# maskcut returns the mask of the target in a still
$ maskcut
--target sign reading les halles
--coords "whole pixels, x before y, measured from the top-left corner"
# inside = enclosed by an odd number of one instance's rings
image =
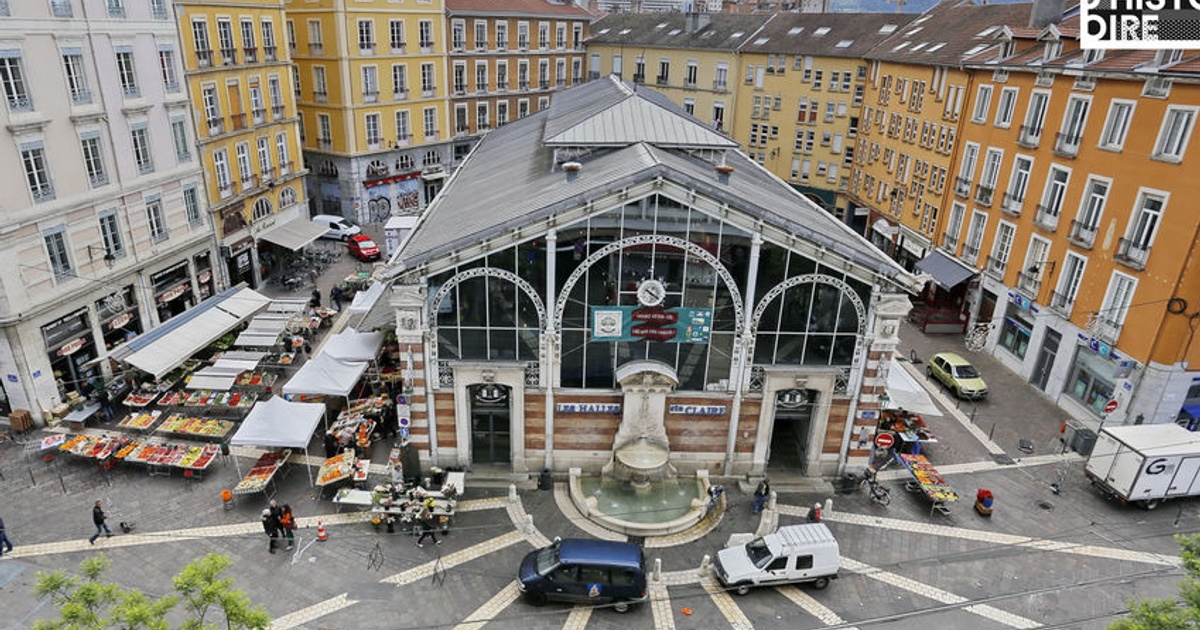
[[[1195,48],[1200,39],[1200,0],[1082,0],[1081,5],[1081,46],[1086,49],[1138,49],[1159,50]]]
[[[556,404],[556,411],[559,413],[579,413],[602,414],[621,414],[621,407],[620,403],[566,403],[560,402]]]

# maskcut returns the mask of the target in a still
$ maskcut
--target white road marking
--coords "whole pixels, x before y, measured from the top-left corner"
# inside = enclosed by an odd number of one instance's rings
[[[348,593],[344,593],[275,619],[272,623],[271,630],[288,630],[302,625],[324,616],[358,603],[357,600],[348,599]]]
[[[463,623],[456,625],[454,630],[479,630],[502,610],[516,601],[520,594],[515,581],[508,584],[495,595],[481,606],[465,617]]]

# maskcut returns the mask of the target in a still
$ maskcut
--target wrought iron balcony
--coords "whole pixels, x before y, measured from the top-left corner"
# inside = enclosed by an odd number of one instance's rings
[[[1035,224],[1049,231],[1056,230],[1059,219],[1059,209],[1042,204],[1037,204],[1037,212],[1034,219]]]
[[[1004,193],[1001,206],[1001,210],[1010,215],[1016,217],[1021,215],[1024,197],[1017,197],[1012,194],[1014,193]]]
[[[971,182],[970,178],[962,177],[956,177],[954,190],[955,194],[964,198],[969,196],[971,187]]]
[[[1018,289],[1029,293],[1036,297],[1041,286],[1042,282],[1040,271],[1037,273],[1032,273],[1028,271],[1023,271],[1018,274]]]
[[[1095,239],[1097,230],[1096,226],[1090,226],[1077,220],[1072,220],[1068,239],[1071,243],[1083,248],[1089,249],[1093,246]]]
[[[1018,145],[1028,148],[1036,148],[1040,142],[1040,138],[1042,130],[1041,128],[1027,125],[1022,125],[1019,129],[1019,135],[1017,141]]]
[[[991,205],[994,192],[994,188],[985,186],[981,184],[976,187],[975,197],[975,201],[981,205],[985,206],[989,206]]]
[[[1073,308],[1074,298],[1068,296],[1058,291],[1054,291],[1051,295],[1051,299],[1050,306],[1064,315],[1069,316]]]
[[[1150,250],[1149,246],[1137,242],[1128,238],[1123,237],[1119,240],[1117,250],[1114,256],[1115,260],[1125,265],[1134,269],[1141,270],[1145,268]]]
[[[1003,279],[1003,277],[1007,267],[1007,260],[1003,260],[989,254],[986,258],[984,272],[997,279]]]
[[[1067,157],[1074,157],[1078,154],[1081,138],[1078,134],[1066,134],[1059,131],[1056,135],[1056,140],[1054,149],[1054,153],[1060,156]]]

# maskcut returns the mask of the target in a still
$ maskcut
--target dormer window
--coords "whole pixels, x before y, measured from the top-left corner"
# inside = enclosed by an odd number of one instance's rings
[[[1050,61],[1060,56],[1062,48],[1062,45],[1061,41],[1047,41],[1044,48],[1043,61]]]
[[[1156,65],[1161,66],[1165,66],[1177,63],[1182,60],[1184,51],[1181,49],[1164,49],[1158,51],[1156,54]]]
[[[1013,56],[1015,53],[1015,41],[1010,39],[1002,42],[999,57],[1003,59]]]
[[[1103,60],[1105,50],[1101,48],[1097,48],[1093,49],[1084,49],[1084,63],[1089,65]]]

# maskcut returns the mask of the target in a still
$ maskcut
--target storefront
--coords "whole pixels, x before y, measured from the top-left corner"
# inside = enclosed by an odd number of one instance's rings
[[[41,329],[50,363],[53,376],[57,383],[61,395],[64,399],[68,392],[77,392],[81,395],[85,394],[89,386],[88,381],[97,373],[95,367],[90,364],[97,356],[89,317],[86,307],[45,325]]]
[[[254,246],[254,238],[247,236],[233,242],[222,249],[227,252],[226,261],[231,287],[240,283],[245,283],[254,289],[254,279],[252,253]]]
[[[135,303],[133,290],[133,286],[127,286],[99,300],[95,303],[97,318],[100,324],[106,352],[143,332],[140,312]]]
[[[1005,316],[1001,324],[1001,330],[997,345],[1005,349],[1016,357],[1023,360],[1027,353],[1035,324],[1036,308],[1027,298],[1014,291],[1009,293],[1010,300],[1006,306]]]
[[[204,252],[193,257],[193,264],[196,271],[196,279],[197,289],[199,293],[198,297],[198,301],[202,301],[215,293],[215,286],[216,280],[212,264],[212,257],[210,252]]]
[[[1064,394],[1085,407],[1099,417],[1103,417],[1105,405],[1113,399],[1116,386],[1117,363],[1108,356],[1110,348],[1102,344],[1087,344],[1081,343],[1076,347],[1076,352],[1064,390]]]
[[[185,260],[167,269],[149,276],[153,287],[154,300],[158,313],[159,322],[164,322],[190,308],[196,302],[192,289],[191,280],[188,270],[188,261]]]

